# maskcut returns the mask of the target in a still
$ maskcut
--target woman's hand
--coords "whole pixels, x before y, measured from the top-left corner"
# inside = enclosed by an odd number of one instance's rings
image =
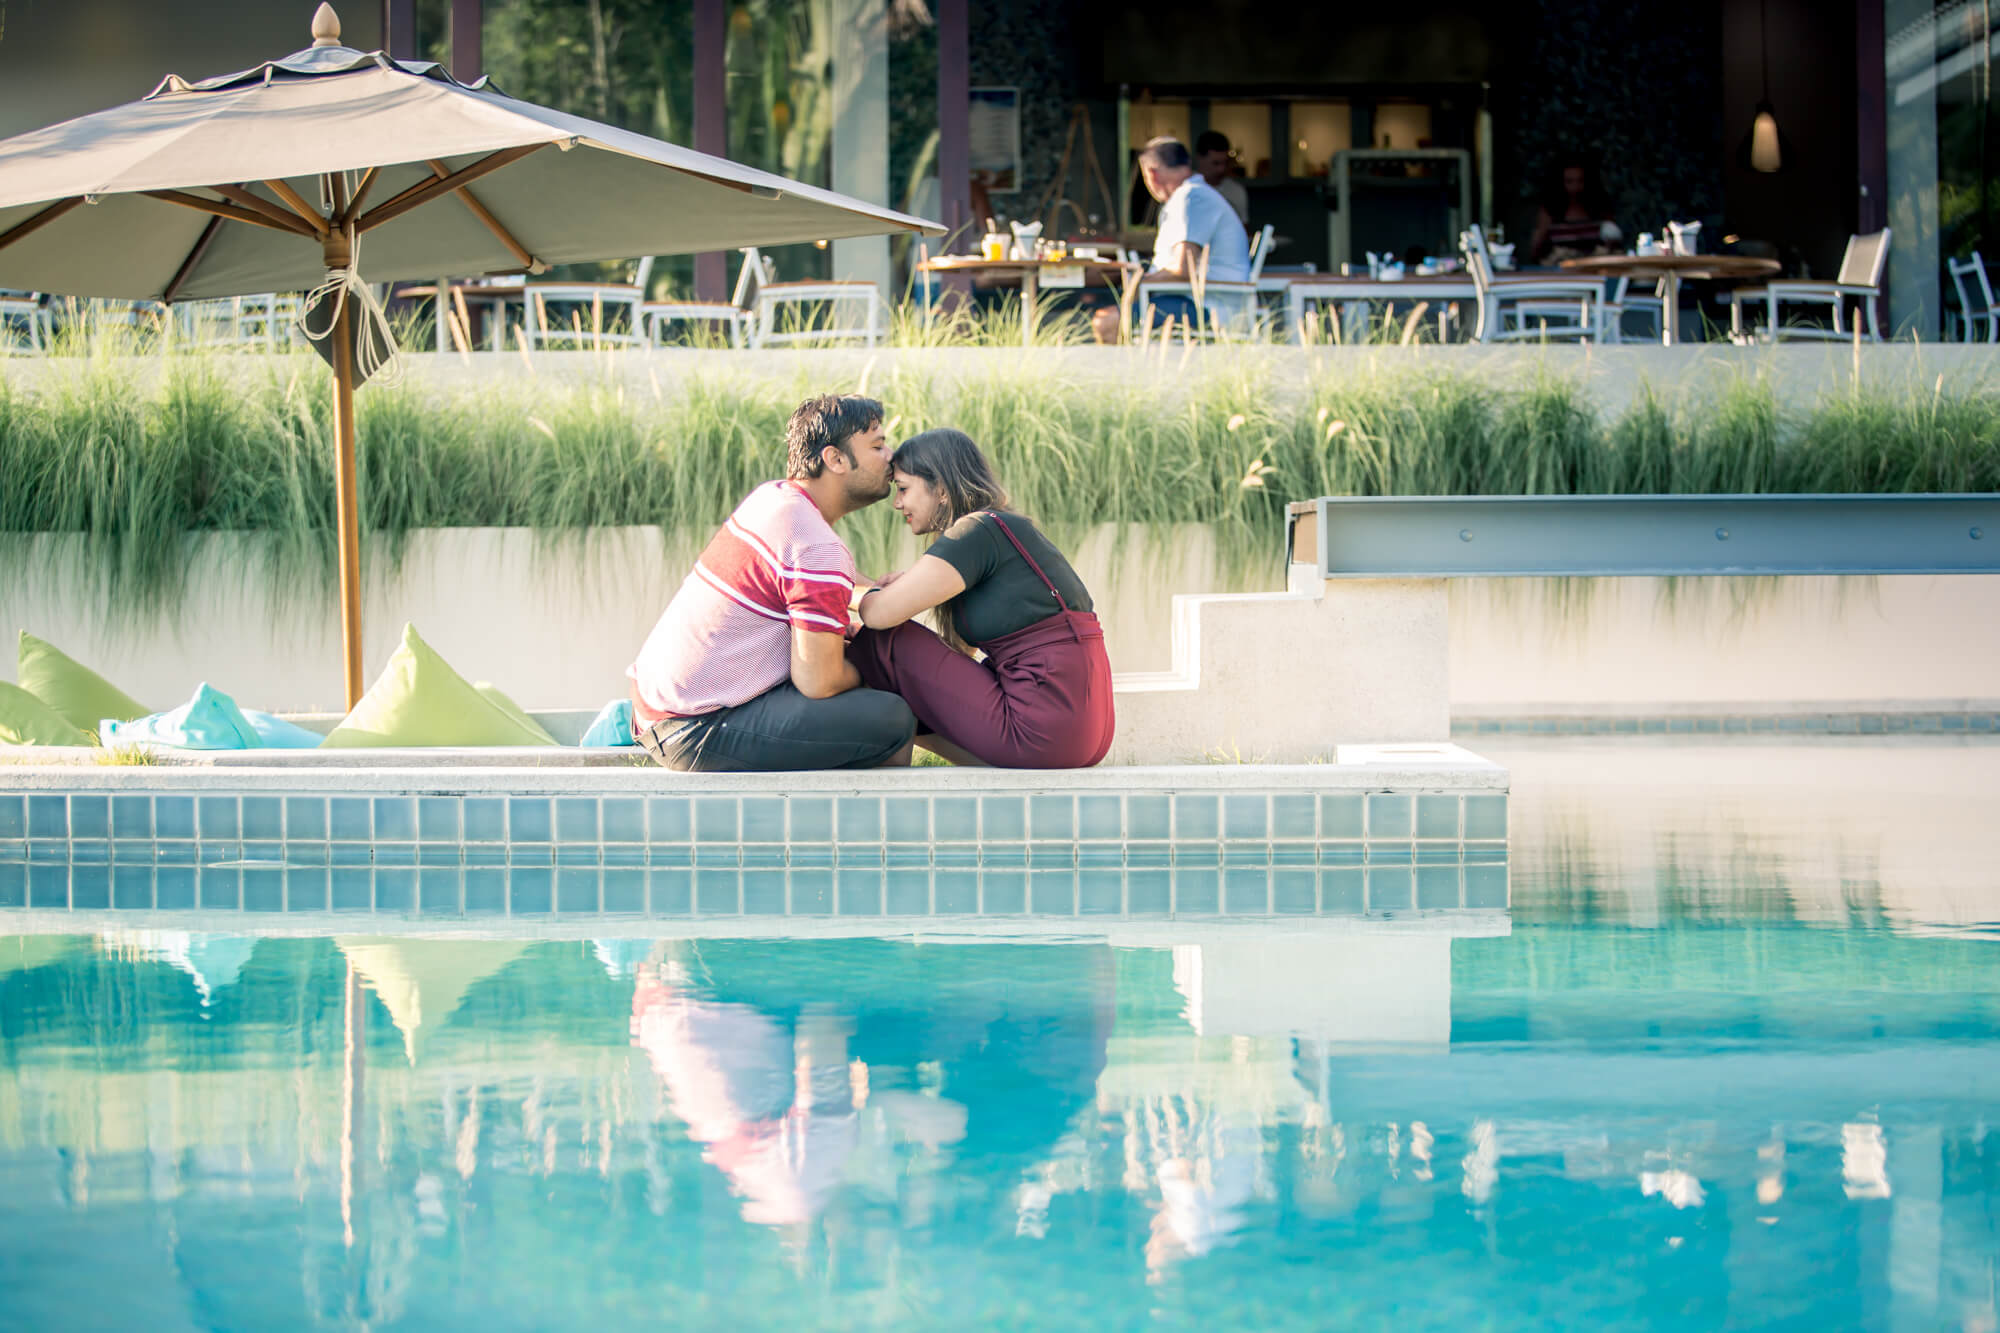
[[[865,594],[858,590],[853,604],[863,625],[875,629],[892,628],[950,599],[966,589],[964,579],[954,567],[939,557],[925,554],[889,588],[887,578],[882,586],[868,589]]]

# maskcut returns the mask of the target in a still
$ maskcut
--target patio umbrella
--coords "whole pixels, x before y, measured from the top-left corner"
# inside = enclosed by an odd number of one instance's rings
[[[348,704],[361,695],[360,583],[352,395],[358,367],[381,337],[380,316],[364,284],[454,272],[535,273],[555,264],[650,254],[685,253],[897,232],[943,233],[938,225],[593,121],[507,97],[486,83],[462,84],[435,62],[402,62],[340,45],[338,18],[322,3],[312,19],[313,47],[248,70],[194,82],[170,76],[144,99],[0,141],[0,286],[79,296],[167,301],[311,289],[329,316],[325,351],[333,365],[341,604]],[[360,338],[358,319],[376,327]]]

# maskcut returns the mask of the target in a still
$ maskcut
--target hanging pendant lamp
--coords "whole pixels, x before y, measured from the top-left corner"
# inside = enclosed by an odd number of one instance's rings
[[[1767,0],[1760,0],[1759,17],[1760,61],[1762,78],[1760,99],[1756,105],[1751,126],[1739,149],[1739,160],[1747,169],[1773,175],[1781,170],[1790,155],[1789,145],[1781,134],[1769,92],[1766,14]]]

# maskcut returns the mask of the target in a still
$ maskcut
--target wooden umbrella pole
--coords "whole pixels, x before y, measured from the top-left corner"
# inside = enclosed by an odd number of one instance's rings
[[[361,588],[359,544],[355,420],[354,415],[353,314],[351,304],[343,299],[331,334],[334,377],[333,419],[336,450],[335,474],[340,598],[346,707],[351,710],[363,694]],[[337,230],[330,233],[323,248],[327,268],[346,269],[352,261],[351,234]]]

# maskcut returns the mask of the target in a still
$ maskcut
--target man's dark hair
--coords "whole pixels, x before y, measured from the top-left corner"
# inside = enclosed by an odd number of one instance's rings
[[[1186,146],[1171,136],[1159,136],[1149,141],[1142,150],[1140,156],[1152,162],[1156,168],[1164,170],[1191,169],[1192,159]]]
[[[1232,146],[1226,135],[1219,131],[1209,130],[1199,135],[1195,141],[1194,150],[1196,156],[1204,156],[1208,153],[1218,151],[1227,154]]]
[[[823,450],[828,447],[838,447],[852,465],[855,460],[849,440],[884,421],[884,409],[879,401],[857,395],[822,395],[807,400],[796,409],[789,421],[786,433],[788,480],[807,480],[819,477],[824,469]]]

